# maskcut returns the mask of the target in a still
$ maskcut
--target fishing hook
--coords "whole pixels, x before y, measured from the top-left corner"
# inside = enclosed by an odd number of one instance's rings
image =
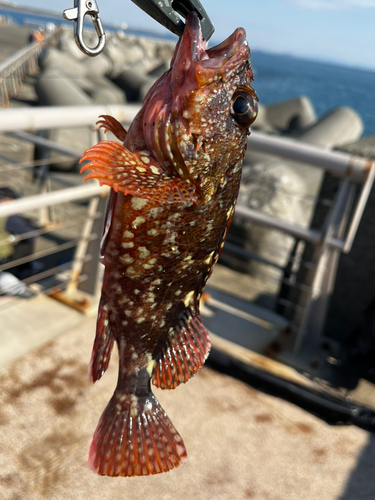
[[[65,20],[70,21],[74,21],[74,35],[76,43],[82,52],[89,56],[93,57],[101,53],[105,45],[106,38],[101,21],[97,4],[95,0],[74,0],[74,8],[64,10],[63,15]],[[84,41],[83,36],[84,21],[85,15],[90,15],[98,37],[98,42],[96,47],[92,48],[87,46]]]

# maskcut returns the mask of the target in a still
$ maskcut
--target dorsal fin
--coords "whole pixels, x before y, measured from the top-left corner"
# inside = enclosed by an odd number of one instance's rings
[[[117,139],[118,139],[123,143],[125,140],[127,133],[126,129],[122,125],[120,122],[113,117],[109,115],[100,115],[101,120],[96,121],[96,125],[99,125],[99,128],[104,128],[106,133],[107,130],[113,133]]]

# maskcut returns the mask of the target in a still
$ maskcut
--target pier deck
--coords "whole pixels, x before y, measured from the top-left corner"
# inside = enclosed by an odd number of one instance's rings
[[[91,438],[97,422],[115,387],[117,376],[117,354],[114,353],[109,369],[101,381],[92,386],[88,380],[87,371],[95,329],[95,314],[86,317],[42,295],[28,302],[20,300],[15,308],[8,309],[7,322],[15,336],[23,331],[27,335],[28,308],[43,309],[46,314],[38,316],[41,335],[51,340],[3,366],[0,377],[0,422],[1,426],[0,481],[0,497],[5,500],[20,498],[27,500],[52,499],[99,500],[119,498],[132,500],[138,498],[173,500],[177,498],[206,500],[302,500],[372,500],[375,496],[375,457],[374,436],[358,427],[331,426],[307,412],[283,400],[256,390],[239,381],[206,368],[186,384],[173,391],[154,390],[156,395],[184,439],[189,457],[187,464],[166,474],[136,478],[111,478],[95,476],[87,467],[87,456]],[[0,319],[4,326],[5,311]]]

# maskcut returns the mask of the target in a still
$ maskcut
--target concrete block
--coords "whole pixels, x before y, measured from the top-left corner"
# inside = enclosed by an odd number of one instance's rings
[[[79,49],[74,39],[72,29],[68,30],[64,30],[58,42],[57,48],[61,51],[69,55],[74,57],[74,59],[78,61],[82,61],[88,57]]]
[[[102,53],[95,57],[87,57],[82,61],[82,65],[85,75],[90,78],[94,76],[96,77],[100,76],[101,77],[111,73],[113,69],[113,63],[107,55]]]
[[[131,67],[132,70],[142,75],[146,75],[150,73],[158,68],[162,62],[161,60],[153,59],[149,59],[145,58],[145,59],[138,61],[134,64]]]
[[[94,102],[74,81],[60,70],[53,68],[42,73],[35,86],[39,101],[39,105],[50,106],[60,106],[89,105]],[[82,151],[91,146],[91,137],[88,129],[74,128],[50,130],[46,133],[45,137],[60,144]],[[39,148],[35,148],[34,159],[47,156],[51,159],[50,166],[55,169],[68,171],[71,170],[77,170],[77,160],[67,157],[67,161],[63,163],[58,162],[56,158],[61,158],[61,154],[53,152],[43,152]],[[80,78],[80,83],[86,79]]]
[[[277,129],[269,123],[269,122],[267,118],[267,106],[265,106],[260,103],[258,103],[258,115],[255,121],[251,127],[252,129],[262,131],[260,132],[269,133],[277,133]]]
[[[360,116],[352,109],[348,107],[340,107],[329,112],[308,130],[300,136],[301,140],[319,146],[329,149],[358,140],[362,135],[364,128],[363,122]]]
[[[128,45],[127,42],[121,42],[118,44],[113,43],[105,46],[104,53],[111,62],[112,66],[110,73],[107,75],[114,78],[120,74],[124,67],[129,66],[140,60],[145,56],[141,48],[133,44]]]
[[[67,75],[61,70],[54,68],[45,71],[41,74],[35,86],[35,90],[38,97],[39,105],[46,106],[91,105],[92,101],[86,93]]]
[[[163,60],[161,60],[161,61],[157,66],[147,73],[148,76],[155,78],[159,78],[168,70],[169,66],[169,64]]]
[[[304,128],[312,125],[317,119],[315,111],[310,99],[306,96],[302,96],[282,102],[271,104],[266,107],[266,119],[271,126],[282,130],[292,130]]]
[[[127,102],[125,93],[116,85],[108,79],[104,77],[99,78],[101,77],[90,80],[94,88],[89,94],[95,104],[124,104]]]
[[[39,60],[39,64],[42,70],[44,71],[48,69],[56,68],[62,70],[65,74],[70,75],[73,77],[84,77],[86,72],[85,68],[81,62],[72,58],[70,54],[61,51],[55,48],[52,48],[47,51],[44,54]]]
[[[126,68],[128,69],[123,69],[121,73],[115,78],[112,80],[126,93],[126,97],[129,102],[134,102],[139,101],[144,93],[144,91],[140,92],[142,88],[146,89],[147,85],[151,86],[156,79],[140,74],[132,68]]]

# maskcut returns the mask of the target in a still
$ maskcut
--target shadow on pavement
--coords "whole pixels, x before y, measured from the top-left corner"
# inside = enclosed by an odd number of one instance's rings
[[[370,434],[367,446],[363,448],[362,452],[359,457],[356,466],[353,470],[348,480],[345,490],[337,500],[373,500],[375,497],[375,434]]]

